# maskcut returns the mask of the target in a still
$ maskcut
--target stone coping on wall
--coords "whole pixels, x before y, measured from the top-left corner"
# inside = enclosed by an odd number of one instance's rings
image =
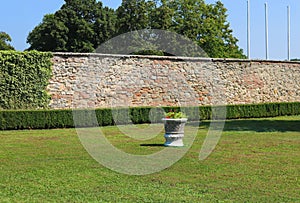
[[[245,59],[225,58],[215,58],[195,57],[171,56],[166,56],[146,55],[129,55],[111,54],[91,53],[83,53],[63,52],[53,52],[54,56],[67,57],[97,57],[108,58],[106,57],[115,58],[120,58],[124,59],[129,58],[136,58],[158,60],[162,60],[183,61],[191,61],[212,62],[225,62],[223,63],[232,62],[244,62],[269,63],[279,63],[296,64],[300,64],[300,61],[275,60],[255,59]]]

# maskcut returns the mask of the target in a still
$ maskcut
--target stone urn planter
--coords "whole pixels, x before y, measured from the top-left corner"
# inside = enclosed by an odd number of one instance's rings
[[[163,118],[165,133],[165,135],[164,135],[166,142],[165,140],[164,146],[180,147],[184,146],[183,141],[184,134],[184,130],[185,124],[186,124],[188,119],[186,118]]]

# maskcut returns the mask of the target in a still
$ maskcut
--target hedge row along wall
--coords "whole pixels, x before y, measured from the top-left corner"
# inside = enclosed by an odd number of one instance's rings
[[[75,127],[74,123],[72,110],[37,110],[33,111],[27,110],[7,110],[3,111],[0,111],[0,129],[4,130],[21,129],[40,129],[63,128],[71,128]],[[80,127],[89,127],[114,125],[120,121],[124,124],[131,122],[137,124],[153,122],[161,122],[161,115],[155,116],[149,117],[153,108],[149,107],[135,107],[137,108],[121,109],[108,109],[110,108],[91,110],[76,110],[76,117],[80,119]],[[226,106],[227,112],[226,119],[252,118],[271,117],[289,115],[300,115],[300,102],[295,102],[293,103],[278,103],[243,105],[232,105]],[[206,120],[211,119],[212,113],[212,106],[201,106],[199,107],[193,107],[185,108],[185,110],[189,111],[189,120],[191,121],[197,119]],[[166,112],[170,110],[178,110],[180,107],[163,107]],[[193,112],[199,113],[199,115],[192,114]],[[129,113],[129,119],[125,119]],[[93,119],[96,114],[97,120]],[[113,116],[112,111],[115,111]],[[158,110],[153,112],[158,112]]]
[[[47,92],[46,93],[46,88],[52,75],[51,65],[52,65],[51,59],[54,56],[50,53],[43,53],[35,51],[27,52],[5,51],[0,51],[0,109],[29,109],[48,108],[49,103],[51,98]]]

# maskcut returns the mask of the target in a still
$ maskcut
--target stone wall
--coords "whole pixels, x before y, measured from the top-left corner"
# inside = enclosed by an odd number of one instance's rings
[[[161,106],[234,104],[277,102],[289,102],[300,101],[300,63],[295,62],[275,61],[196,58],[172,57],[142,56],[130,56],[89,54],[55,53],[53,60],[53,76],[47,89],[52,97],[50,107],[54,109],[96,107],[135,106]]]

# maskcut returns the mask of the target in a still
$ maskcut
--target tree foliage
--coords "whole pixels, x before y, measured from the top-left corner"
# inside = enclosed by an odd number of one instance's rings
[[[42,23],[35,28],[28,36],[28,42],[31,46],[30,49],[35,49],[45,51],[58,51],[89,52],[94,51],[99,45],[111,38],[118,35],[129,32],[144,29],[160,29],[175,32],[192,40],[198,45],[207,53],[209,57],[230,58],[245,58],[242,51],[237,44],[238,40],[233,36],[233,32],[227,20],[227,11],[223,4],[219,0],[214,4],[206,4],[204,0],[122,0],[120,7],[114,10],[102,6],[102,3],[95,0],[65,0],[65,4],[54,14],[50,14],[45,16]],[[161,53],[161,51],[157,52],[152,53]]]
[[[68,33],[68,29],[64,23],[56,18],[54,14],[47,14],[49,15],[45,15],[43,19],[43,23],[39,25],[29,34],[27,42],[31,44],[31,48],[29,49],[35,49],[41,51],[67,51],[66,45],[68,39],[67,35]]]
[[[154,29],[160,29],[173,31],[190,39],[197,43],[210,57],[235,58],[245,58],[242,51],[237,44],[238,40],[233,35],[230,25],[227,21],[227,10],[221,2],[219,1],[214,4],[206,4],[204,0],[154,0],[150,1],[142,0],[123,0],[121,6],[117,9],[119,32],[119,34],[136,30],[149,28]],[[174,44],[176,41],[169,39]]]
[[[230,28],[230,24],[227,21],[227,13],[226,15],[227,10],[219,0],[215,5],[206,5],[206,9],[207,9],[206,13],[203,17],[202,28],[199,33],[202,33],[197,36],[197,41],[200,47],[201,47],[206,51],[208,55],[212,57],[233,58],[246,58],[243,54],[241,49],[237,46],[238,39],[233,36],[233,32]]]
[[[31,45],[29,50],[35,49],[41,51],[59,51],[82,52],[91,52],[102,43],[113,36],[114,32],[116,19],[115,17],[114,10],[102,6],[102,3],[95,0],[65,0],[65,4],[54,14],[49,14],[45,16],[42,23],[36,27],[34,29],[28,36],[27,41]]]
[[[15,50],[13,49],[15,48],[8,43],[12,41],[12,40],[10,36],[6,33],[4,32],[0,32],[0,50]]]
[[[117,29],[118,27],[118,34],[122,34],[128,32],[128,31],[132,31],[149,28],[150,17],[151,7],[153,6],[153,2],[150,1],[148,2],[144,0],[124,0],[126,1],[122,1],[122,3],[120,7],[116,10],[116,14],[118,18]]]

